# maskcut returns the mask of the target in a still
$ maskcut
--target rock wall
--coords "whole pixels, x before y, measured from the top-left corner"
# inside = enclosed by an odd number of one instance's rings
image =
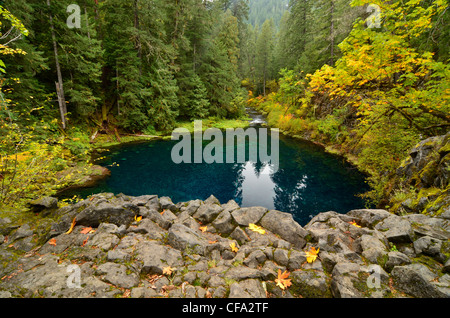
[[[389,191],[390,203],[392,207],[392,211],[398,214],[407,213],[423,213],[428,215],[437,216],[442,215],[450,218],[450,132],[445,135],[432,137],[421,142],[410,151],[408,158],[405,159],[397,170],[392,187]]]
[[[124,195],[100,194],[73,205],[58,209],[53,199],[46,206],[39,204],[39,211],[45,215],[39,222],[19,224],[5,217],[0,219],[0,286],[0,297],[206,297],[229,298],[302,297],[450,297],[450,267],[449,256],[450,222],[448,217],[431,217],[419,214],[398,216],[383,210],[356,210],[343,214],[328,212],[318,214],[304,228],[295,222],[290,214],[258,207],[241,208],[233,200],[223,205],[213,196],[204,201],[197,200],[175,204],[169,198],[150,195],[130,197]],[[276,283],[278,274],[288,270],[291,285],[284,289]],[[307,262],[307,253],[312,247],[320,251],[314,262]],[[265,230],[258,232],[251,230],[250,224],[255,224]],[[73,219],[76,223],[69,234]]]

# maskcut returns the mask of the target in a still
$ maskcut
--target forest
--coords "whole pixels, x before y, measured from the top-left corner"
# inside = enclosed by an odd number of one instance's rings
[[[318,0],[313,2],[306,0],[132,0],[7,0],[0,3],[0,204],[17,205],[45,194],[52,194],[71,183],[77,182],[88,166],[92,143],[99,133],[114,136],[119,140],[127,135],[162,135],[187,122],[202,118],[217,123],[227,121],[231,125],[245,119],[245,107],[253,107],[265,113],[271,126],[280,128],[284,132],[323,144],[330,150],[345,156],[370,175],[369,182],[373,190],[365,195],[369,201],[380,206],[390,190],[392,174],[414,145],[427,137],[445,134],[450,128],[450,50],[450,13],[448,0]]]

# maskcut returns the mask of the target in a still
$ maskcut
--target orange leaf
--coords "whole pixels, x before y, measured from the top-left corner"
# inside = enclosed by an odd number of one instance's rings
[[[284,290],[292,285],[291,280],[292,279],[288,279],[288,278],[290,274],[287,270],[282,273],[281,272],[280,268],[278,271],[278,278],[276,279],[275,280],[277,286]]]
[[[71,226],[67,232],[64,234],[70,234],[72,232],[74,227],[76,223],[76,217],[75,217],[72,222],[71,225]]]
[[[87,237],[83,242],[81,246],[84,247],[88,241],[89,237]]]
[[[360,224],[359,226],[354,220],[351,222],[348,223],[356,227],[361,228]]]
[[[57,245],[56,240],[54,237],[53,239],[52,239],[48,242],[50,245],[55,246]]]
[[[85,229],[84,227],[80,233],[82,234],[86,234],[93,233],[93,231],[92,227],[86,227]]]

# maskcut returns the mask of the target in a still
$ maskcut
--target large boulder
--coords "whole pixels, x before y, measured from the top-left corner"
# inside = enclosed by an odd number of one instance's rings
[[[394,267],[391,273],[395,286],[404,292],[412,296],[422,298],[443,298],[441,297],[450,298],[450,275],[445,275],[440,277],[424,265],[419,263]]]
[[[261,226],[267,229],[273,233],[278,235],[285,240],[293,244],[296,248],[300,249],[304,247],[306,243],[305,237],[310,233],[301,227],[293,218],[292,214],[282,212],[275,210],[271,210],[264,215],[260,222]]]
[[[129,204],[116,204],[110,201],[108,202],[100,202],[94,205],[90,205],[76,216],[76,222],[81,225],[93,227],[98,227],[102,223],[110,223],[118,225],[130,225],[133,221],[139,210],[135,205]]]

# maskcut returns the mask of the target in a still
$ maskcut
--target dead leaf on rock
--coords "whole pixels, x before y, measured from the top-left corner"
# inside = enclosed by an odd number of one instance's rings
[[[76,224],[76,216],[73,220],[69,229],[65,234],[67,234],[67,235],[71,233],[73,230]]]
[[[90,234],[95,233],[95,230],[92,229],[92,227],[85,227],[87,228],[83,228],[80,232],[82,234]]]
[[[280,268],[278,271],[278,278],[276,279],[275,280],[277,286],[284,290],[292,285],[291,280],[292,279],[288,279],[288,278],[290,274],[287,270],[282,273],[281,272]]]

